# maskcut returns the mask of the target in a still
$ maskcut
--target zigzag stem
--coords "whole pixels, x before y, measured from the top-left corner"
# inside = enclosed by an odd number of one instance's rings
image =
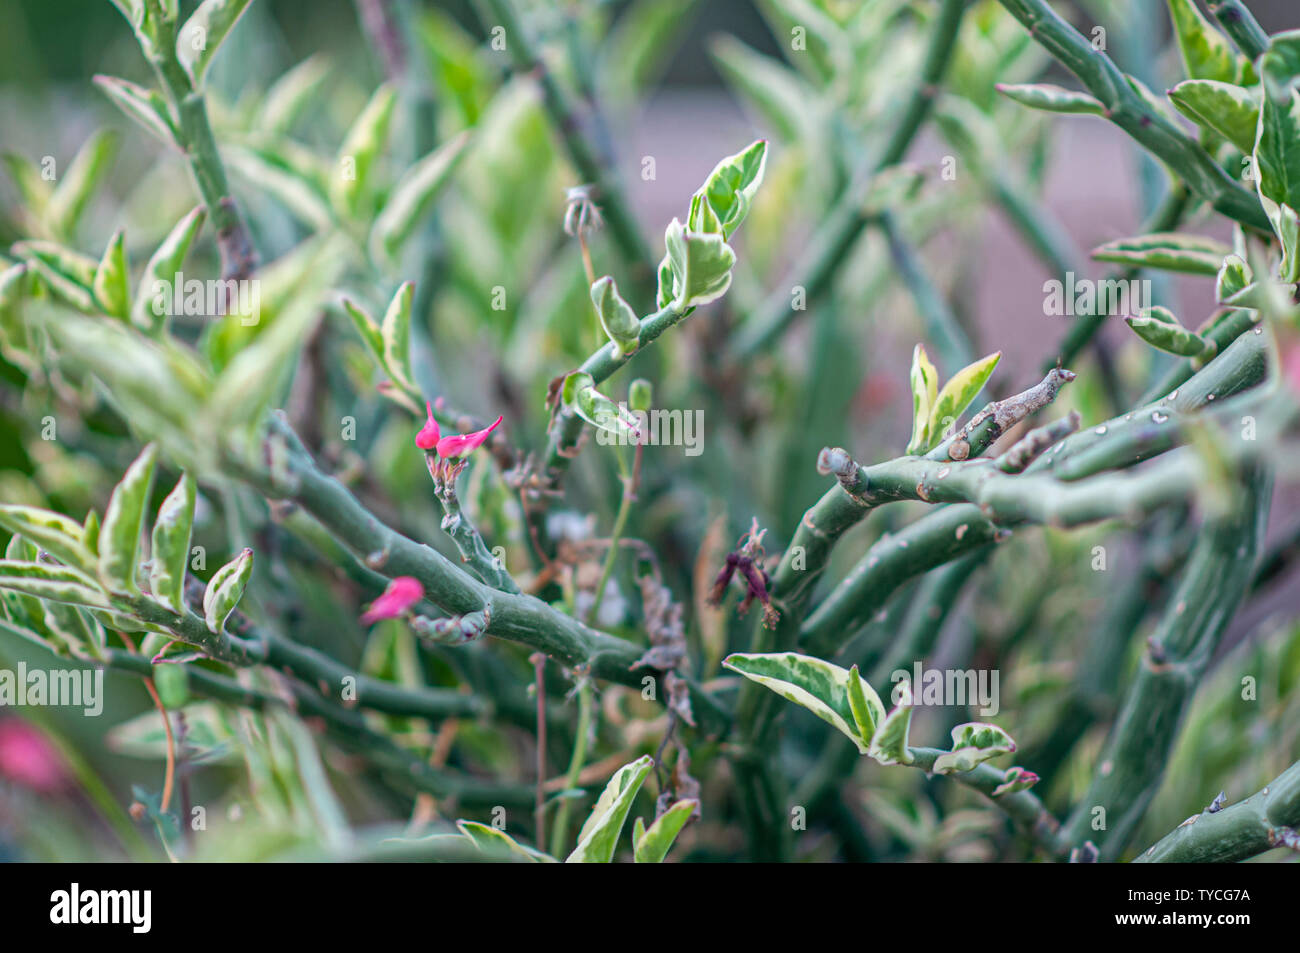
[[[1264,467],[1254,467],[1243,475],[1230,511],[1208,523],[1201,532],[1185,574],[1143,658],[1141,667],[1103,752],[1094,781],[1061,830],[1058,844],[1065,850],[1091,840],[1099,847],[1101,859],[1114,860],[1126,845],[1158,789],[1183,716],[1200,679],[1248,588],[1266,523],[1271,496],[1272,476]]]
[[[1219,863],[1239,862],[1278,846],[1300,849],[1300,762],[1297,762],[1261,790],[1242,801],[1217,811],[1193,816],[1168,835],[1142,853],[1134,862]]]
[[[904,458],[857,471],[856,478],[877,489],[866,494],[880,503],[889,499],[923,499],[928,502],[959,501],[966,505],[946,507],[911,524],[894,537],[880,541],[855,565],[803,626],[803,642],[812,653],[826,656],[839,650],[901,584],[916,575],[998,538],[998,529],[1026,521],[1064,526],[1115,518],[1135,519],[1151,507],[1162,506],[1190,488],[1186,478],[1175,473],[1168,481],[1159,476],[1173,467],[1134,478],[1112,475],[1101,481],[1077,482],[1109,469],[1129,466],[1173,449],[1186,435],[1186,424],[1207,415],[1195,413],[1218,401],[1214,418],[1235,423],[1242,408],[1225,399],[1262,381],[1267,370],[1267,345],[1262,336],[1244,335],[1168,399],[1067,438],[1017,476],[1004,474],[997,462],[976,461],[927,467],[915,458]]]
[[[944,0],[930,33],[926,55],[901,117],[881,155],[858,170],[838,202],[815,231],[813,240],[792,270],[790,285],[805,288],[808,305],[821,298],[865,227],[873,220],[862,200],[876,174],[901,162],[930,112],[953,54],[967,0]],[[764,299],[738,331],[728,349],[728,356],[739,363],[751,358],[778,338],[800,313],[793,310],[789,293],[775,290]]]
[[[1269,222],[1256,196],[1239,185],[1193,140],[1178,126],[1150,106],[1108,56],[1095,48],[1086,38],[1055,12],[1045,0],[999,0],[1003,7],[1025,27],[1033,38],[1078,78],[1105,109],[1107,118],[1167,165],[1193,191],[1230,219],[1265,233],[1270,233]]]
[[[594,677],[640,688],[644,676],[653,670],[630,668],[642,656],[642,647],[592,629],[531,596],[495,590],[465,573],[436,551],[393,530],[368,511],[341,483],[320,471],[280,414],[273,415],[268,440],[281,444],[270,456],[285,462],[272,470],[233,458],[226,462],[235,475],[270,498],[291,500],[317,519],[348,550],[388,576],[410,575],[421,582],[428,600],[454,616],[482,614],[488,620],[484,633],[533,647],[569,668],[583,667]],[[717,734],[729,725],[729,715],[712,696],[691,682],[692,706],[704,731]],[[667,692],[659,679],[656,698],[667,699]]]
[[[481,535],[460,506],[455,487],[455,476],[447,476],[437,489],[436,494],[444,512],[441,527],[454,542],[463,562],[475,576],[492,588],[511,593],[519,593],[520,589],[505,567],[503,560],[497,558],[488,548]]]
[[[144,51],[175,116],[175,129],[188,166],[216,232],[216,238],[221,257],[223,280],[248,278],[258,266],[258,258],[248,230],[229,187],[225,170],[210,123],[203,93],[197,89],[177,56],[175,22],[165,17],[159,0],[145,0],[149,8],[149,16],[160,32],[159,42]]]

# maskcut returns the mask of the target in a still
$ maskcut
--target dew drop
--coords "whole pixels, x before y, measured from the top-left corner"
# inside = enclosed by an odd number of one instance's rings
[[[1172,401],[1177,399],[1179,391],[1175,390],[1169,394],[1166,400]]]
[[[1207,395],[1207,401],[1213,401],[1215,400],[1215,396],[1212,392]]]
[[[1103,425],[1097,427],[1094,432],[1098,435],[1104,435],[1107,431],[1107,427]]]
[[[1169,419],[1167,415],[1163,414],[1158,411],[1154,411],[1152,414],[1152,419],[1155,423],[1160,424],[1165,422]]]
[[[942,479],[949,475],[951,471],[951,467],[943,467],[938,471],[936,475],[936,479]]]
[[[1257,327],[1253,329],[1253,333],[1257,335],[1262,333],[1262,327]]]

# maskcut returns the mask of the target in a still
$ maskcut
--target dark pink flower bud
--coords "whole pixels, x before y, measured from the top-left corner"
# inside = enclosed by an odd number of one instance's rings
[[[441,436],[439,427],[433,416],[431,403],[426,401],[427,415],[427,421],[418,433],[415,439],[417,447],[426,451],[434,450],[439,442]]]
[[[362,624],[369,625],[380,620],[400,617],[424,597],[423,585],[416,579],[406,575],[392,580],[382,595],[373,602],[368,610],[361,618]]]
[[[458,459],[466,456],[483,443],[494,429],[504,420],[500,415],[495,422],[486,428],[469,434],[447,436],[437,442],[436,451],[441,458],[449,460]]]

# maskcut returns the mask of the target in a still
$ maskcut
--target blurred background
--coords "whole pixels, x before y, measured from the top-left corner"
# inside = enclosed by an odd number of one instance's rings
[[[890,40],[866,50],[843,74],[818,73],[790,55],[779,4],[677,0],[641,3],[523,3],[550,56],[584,49],[561,70],[566,82],[595,90],[605,121],[593,134],[607,145],[653,253],[662,252],[662,231],[719,160],[761,135],[772,138],[765,187],[737,245],[741,260],[730,295],[643,360],[636,373],[653,378],[663,407],[705,408],[708,452],[696,460],[670,448],[647,461],[646,488],[632,530],[656,546],[687,614],[698,659],[744,643],[750,626],[703,619],[697,577],[700,551],[731,541],[758,514],[776,553],[826,482],[810,465],[823,445],[845,445],[865,464],[900,454],[910,432],[909,358],[922,326],[876,235],[865,236],[846,259],[832,294],[748,367],[743,384],[718,372],[724,332],[788,288],[787,274],[843,181],[845,160],[834,149],[884,140],[888,117],[922,54],[924,33],[890,8]],[[474,143],[438,213],[443,252],[425,315],[438,354],[437,384],[458,405],[490,419],[503,412],[516,446],[545,446],[545,385],[594,346],[578,249],[562,232],[566,188],[579,184],[529,81],[511,77],[472,3],[421,3],[411,47],[434,76],[438,142],[473,126]],[[120,133],[108,187],[88,209],[79,234],[92,255],[123,222],[139,262],[195,200],[182,165],[130,124],[90,83],[99,72],[145,82],[150,78],[123,18],[108,0],[5,0],[0,31],[0,151],[67,161],[98,128]],[[1032,115],[992,93],[993,80],[1076,82],[1052,66],[996,3],[978,2],[964,29],[947,91],[988,116],[999,154],[983,157],[1036,199],[1080,276],[1100,278],[1109,268],[1087,257],[1097,244],[1136,233],[1162,190],[1162,176],[1114,126],[1095,118]],[[109,672],[105,714],[0,710],[0,857],[156,856],[156,847],[124,806],[158,785],[158,737],[139,678]],[[1064,690],[1114,587],[1110,581],[1078,570],[1097,541],[1113,542],[1120,574],[1136,563],[1141,534],[1099,528],[1019,536],[967,593],[934,659],[997,658],[1005,674],[1002,722],[1044,744]],[[327,158],[384,73],[348,0],[256,0],[225,46],[209,80],[217,136],[231,147],[232,184],[267,260],[292,249],[305,227],[238,151],[256,145],[259,99],[288,68],[318,57],[321,89],[292,127],[294,142]],[[1004,353],[991,389],[999,397],[1037,381],[1072,319],[1044,314],[1044,283],[1054,276],[961,158],[955,184],[938,174],[954,147],[932,124],[907,155],[925,179],[909,229],[979,354]],[[1292,685],[1300,673],[1294,586],[1274,583],[1243,611],[1226,643],[1235,661],[1215,670],[1140,840],[1159,837],[1230,780],[1242,795],[1291,762],[1300,726]],[[323,346],[330,383],[318,400],[313,449],[335,468],[368,460],[375,510],[421,539],[440,539],[421,461],[408,451],[412,421],[374,396],[372,371],[342,322]],[[102,502],[133,449],[106,450],[91,421],[79,451],[52,447],[33,436],[42,416],[75,412],[6,363],[0,376],[0,499],[80,513]],[[875,774],[880,783],[854,804],[878,858],[986,860],[1009,856],[1006,838],[984,812],[924,784]],[[1081,25],[1105,23],[1112,57],[1159,92],[1183,75],[1162,2],[1103,2],[1057,5]],[[357,595],[329,593],[322,583],[303,638],[354,660],[376,656],[375,641],[354,625]],[[589,446],[574,473],[562,514],[606,532],[619,502],[617,472]],[[214,801],[231,817],[253,808],[232,790],[232,751],[211,737],[195,746],[190,798]],[[1103,329],[1104,356],[1132,401],[1164,366],[1117,318]],[[526,744],[465,734],[461,761],[485,772],[527,777]],[[1158,298],[1195,327],[1215,310],[1213,278],[1155,279]],[[1065,804],[1086,784],[1106,725],[1092,724],[1045,794]],[[1115,413],[1092,355],[1058,409],[1080,408],[1088,425]],[[878,538],[924,510],[911,504],[854,532],[837,554],[830,576],[839,577]],[[423,277],[400,269],[370,288],[341,266],[337,283],[379,312],[396,281]],[[387,793],[352,794],[348,811],[371,822],[402,820],[402,803]],[[0,174],[0,249],[25,236],[12,180]],[[803,711],[790,713],[804,740],[788,754],[796,771],[811,764],[825,735]],[[1244,712],[1230,705],[1241,669],[1271,673],[1259,706]],[[1300,26],[1291,0],[1254,0],[1250,6],[1270,32]],[[693,835],[698,857],[732,856],[736,831],[705,826]],[[38,649],[0,633],[0,666],[45,658]],[[354,448],[331,436],[329,421],[354,414],[364,435]],[[1295,500],[1279,494],[1269,540],[1287,539]],[[1202,210],[1186,228],[1230,241],[1229,224]],[[204,529],[215,553],[238,551],[214,511]],[[594,242],[597,273],[620,272],[616,253],[599,235]],[[475,470],[476,504],[491,514],[495,483]],[[402,169],[408,132],[399,131],[385,171]],[[213,273],[217,262],[209,237],[191,267]],[[817,858],[845,856],[832,837],[810,849]],[[615,579],[614,624],[633,587]],[[769,84],[756,64],[793,59]],[[504,312],[485,306],[496,286],[508,291]],[[706,791],[727,779],[704,770]],[[508,514],[484,532],[509,529]]]

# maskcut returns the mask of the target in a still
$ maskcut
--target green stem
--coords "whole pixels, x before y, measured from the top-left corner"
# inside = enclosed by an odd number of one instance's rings
[[[566,789],[570,791],[578,786],[581,771],[586,762],[588,742],[591,731],[593,708],[593,689],[590,679],[583,678],[578,685],[579,714],[574,739],[574,747],[566,776]],[[565,796],[560,801],[551,836],[551,854],[559,858],[568,852],[569,829],[575,798]]]
[[[520,589],[505,567],[504,561],[498,558],[487,546],[479,532],[461,508],[455,488],[455,476],[450,476],[445,479],[436,494],[444,511],[444,517],[441,523],[442,528],[454,542],[463,562],[482,581],[495,589],[518,594]]]
[[[1257,60],[1269,48],[1269,37],[1249,10],[1241,0],[1208,0],[1210,12],[1214,15],[1241,51],[1252,61]]]
[[[1133,834],[1160,785],[1183,719],[1199,681],[1249,587],[1269,508],[1272,479],[1266,470],[1259,468],[1245,474],[1233,500],[1231,510],[1203,528],[1185,574],[1144,654],[1140,669],[1100,759],[1094,781],[1061,830],[1059,844],[1066,850],[1090,840],[1100,849],[1102,859],[1115,860]]]
[[[1235,181],[1192,139],[1170,119],[1153,109],[1106,54],[1094,48],[1091,42],[1057,14],[1045,0],[998,0],[1027,29],[1032,37],[1078,78],[1106,110],[1107,117],[1145,148],[1159,158],[1197,194],[1230,219],[1265,233],[1269,232],[1269,223],[1256,195],[1248,191]]]
[[[176,54],[176,23],[164,15],[160,0],[145,0],[158,33],[157,41],[144,49],[174,115],[174,123],[186,161],[216,232],[216,238],[222,261],[222,280],[245,280],[257,269],[258,259],[249,234],[229,187],[225,170],[210,123],[203,92],[196,87]]]
[[[1193,817],[1137,857],[1134,862],[1217,863],[1231,863],[1243,861],[1280,845],[1285,836],[1295,837],[1300,824],[1300,762],[1297,762],[1261,790],[1242,801],[1212,813],[1203,813]]]
[[[225,461],[236,476],[271,498],[292,500],[317,519],[345,548],[391,578],[402,575],[414,576],[423,585],[427,599],[454,616],[482,613],[488,617],[486,634],[528,645],[568,667],[587,665],[592,676],[640,688],[644,670],[630,670],[642,651],[625,640],[592,629],[532,596],[495,590],[458,569],[441,554],[391,529],[365,508],[340,482],[321,472],[281,415],[273,415],[269,439],[283,441],[287,469],[273,473],[259,464],[232,458]],[[705,731],[723,731],[731,719],[712,696],[691,684],[692,705]],[[659,698],[669,697],[660,685]]]

